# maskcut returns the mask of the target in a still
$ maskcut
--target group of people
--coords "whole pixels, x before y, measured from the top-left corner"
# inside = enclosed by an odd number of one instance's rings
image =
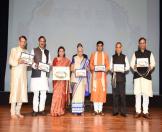
[[[90,100],[93,102],[94,110],[93,115],[104,115],[103,110],[103,105],[106,101],[107,87],[107,75],[109,71],[112,75],[112,79],[113,109],[113,116],[120,114],[124,117],[126,117],[126,101],[125,97],[126,79],[126,74],[130,71],[130,66],[133,71],[135,102],[135,111],[136,109],[135,117],[138,118],[142,116],[146,118],[151,118],[148,110],[149,102],[149,97],[153,97],[151,74],[155,67],[155,60],[153,55],[151,51],[147,50],[146,45],[146,39],[143,37],[140,38],[138,42],[138,50],[133,54],[130,65],[127,56],[122,53],[123,47],[122,42],[117,42],[115,45],[115,54],[111,58],[110,63],[108,55],[104,50],[104,44],[102,41],[98,41],[96,45],[96,50],[91,55],[89,60],[88,56],[83,52],[83,46],[80,42],[77,46],[77,54],[73,55],[72,60],[67,58],[65,53],[65,49],[62,45],[58,48],[57,57],[54,58],[52,63],[49,50],[46,49],[46,39],[43,35],[38,38],[38,47],[32,49],[31,54],[34,56],[32,65],[30,66],[32,70],[30,87],[33,94],[33,116],[42,115],[46,115],[45,110],[46,94],[49,89],[49,84],[48,80],[50,73],[40,70],[38,67],[39,62],[45,63],[50,65],[51,67],[56,66],[69,67],[70,71],[70,80],[53,80],[53,93],[51,106],[50,113],[51,116],[61,116],[65,114],[66,110],[66,105],[71,104],[71,109],[73,114],[81,115],[84,114],[84,108],[85,96],[91,96]],[[20,57],[21,53],[24,52],[28,53],[26,48],[27,44],[27,38],[24,36],[19,36],[19,42],[18,47],[12,48],[9,59],[9,63],[11,66],[11,82],[10,84],[11,88],[10,93],[11,113],[11,118],[21,118],[25,117],[20,113],[22,103],[28,102],[27,91],[27,69],[29,66]],[[76,74],[77,70],[83,70],[86,72],[84,76],[77,76]],[[141,95],[143,98],[143,110],[141,107]],[[70,101],[70,92],[72,96]],[[138,65],[143,63],[143,66]]]

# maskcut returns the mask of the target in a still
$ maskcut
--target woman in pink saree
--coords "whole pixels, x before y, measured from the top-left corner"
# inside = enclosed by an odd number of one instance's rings
[[[66,104],[68,101],[68,93],[69,85],[69,81],[63,80],[54,80],[53,83],[53,94],[51,108],[51,116],[61,116],[65,114],[65,110]],[[58,56],[55,58],[54,58],[53,62],[53,66],[59,66],[70,67],[70,61],[69,59],[65,57],[65,48],[61,46],[61,47],[58,48]]]

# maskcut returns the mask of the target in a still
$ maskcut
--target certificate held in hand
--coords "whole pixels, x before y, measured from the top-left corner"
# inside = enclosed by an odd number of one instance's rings
[[[106,69],[105,65],[95,65],[94,70],[96,72],[105,72],[106,70]]]
[[[53,80],[70,80],[70,71],[69,67],[68,67],[54,66],[53,69]]]
[[[114,64],[114,65],[113,69],[114,67],[113,71],[116,72],[120,72],[124,73],[125,72],[125,68],[124,64]]]
[[[75,72],[75,76],[78,77],[86,77],[87,76],[87,72],[86,69],[76,69]]]
[[[50,70],[50,65],[42,62],[39,62],[38,67],[38,69],[45,72],[49,72]]]
[[[30,53],[22,52],[21,51],[20,59],[24,61],[26,63],[24,64],[31,65],[32,65],[33,61],[34,55],[28,54]]]
[[[149,63],[148,58],[137,58],[137,67],[149,67]]]

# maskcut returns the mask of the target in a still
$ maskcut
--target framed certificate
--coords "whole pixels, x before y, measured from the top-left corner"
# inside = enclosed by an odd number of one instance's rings
[[[75,76],[78,77],[86,77],[87,76],[87,72],[86,69],[76,69],[75,72]]]
[[[53,80],[70,80],[70,68],[68,67],[54,66],[53,69]]]
[[[148,58],[137,58],[137,67],[149,67],[149,62]]]
[[[95,72],[105,72],[106,70],[106,69],[105,65],[95,65],[95,70],[94,68]]]
[[[30,53],[22,52],[21,51],[20,59],[25,61],[25,64],[32,65],[33,61],[34,55],[28,54]]]
[[[50,70],[50,65],[42,62],[39,62],[38,67],[38,69],[45,72],[49,72]]]
[[[125,69],[125,68],[124,64],[114,64],[114,68],[113,66],[114,70],[114,72],[120,72],[124,73]]]

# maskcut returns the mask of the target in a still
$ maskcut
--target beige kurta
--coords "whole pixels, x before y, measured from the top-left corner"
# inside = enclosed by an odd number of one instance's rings
[[[20,58],[21,52],[27,52],[26,50],[19,48],[21,47],[15,47],[17,48],[12,48],[11,51],[9,59],[9,63],[11,67],[11,71],[10,86],[10,96],[9,103],[24,102],[28,102],[27,95],[27,66],[24,64],[18,64],[18,59]]]

